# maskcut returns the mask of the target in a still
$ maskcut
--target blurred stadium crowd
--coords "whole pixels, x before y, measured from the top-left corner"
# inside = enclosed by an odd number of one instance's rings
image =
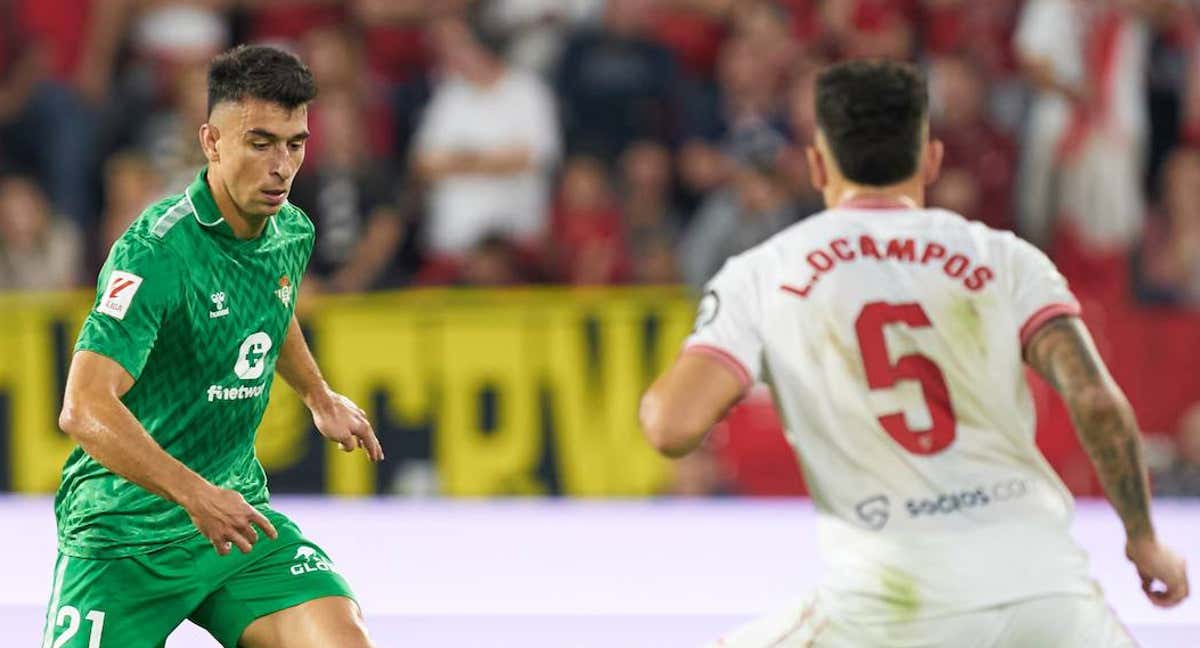
[[[301,55],[316,76],[321,95],[309,114],[312,140],[291,197],[317,224],[318,239],[305,291],[344,293],[418,285],[611,284],[703,283],[726,259],[822,207],[809,184],[803,146],[813,133],[812,82],[822,63],[852,56],[917,60],[930,74],[933,133],[946,143],[946,162],[929,202],[1026,237],[1052,253],[1094,317],[1108,316],[1097,336],[1108,354],[1120,353],[1128,329],[1151,337],[1169,334],[1116,315],[1154,304],[1181,318],[1200,303],[1200,9],[1166,0],[173,0],[0,0],[0,292],[87,287],[113,241],[149,202],[183,189],[204,162],[195,134],[206,113],[205,72],[209,57],[237,42],[275,43]],[[1169,492],[1200,493],[1200,407],[1200,390],[1173,399],[1154,431],[1177,433],[1179,452],[1162,461],[1159,482]],[[1178,339],[1198,344],[1189,318]],[[1136,370],[1147,375],[1172,371],[1159,364]]]

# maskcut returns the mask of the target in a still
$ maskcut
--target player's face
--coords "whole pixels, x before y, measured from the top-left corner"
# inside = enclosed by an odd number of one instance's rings
[[[209,174],[216,173],[239,211],[246,216],[267,217],[278,212],[287,198],[295,176],[304,160],[306,141],[309,135],[307,106],[302,106],[289,110],[275,103],[253,99],[224,103],[215,107],[208,123],[200,133],[210,165]]]

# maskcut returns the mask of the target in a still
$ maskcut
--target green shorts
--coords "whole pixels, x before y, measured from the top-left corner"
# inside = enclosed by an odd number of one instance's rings
[[[268,509],[265,513],[280,534],[274,541],[261,534],[250,553],[244,554],[235,547],[227,556],[219,556],[205,537],[198,535],[150,553],[108,560],[80,558],[58,553],[42,648],[163,648],[169,635],[185,618],[204,628],[226,648],[235,648],[246,627],[259,617],[321,597],[338,596],[353,598],[352,592],[321,548],[305,539],[297,526],[283,515]]]

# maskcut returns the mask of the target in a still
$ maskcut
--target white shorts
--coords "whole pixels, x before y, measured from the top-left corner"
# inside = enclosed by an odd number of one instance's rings
[[[1131,648],[1138,645],[1098,594],[1094,596],[1052,595],[955,615],[900,623],[874,624],[854,623],[832,617],[824,612],[816,595],[777,613],[752,621],[712,644],[710,648],[987,648],[1053,647],[1058,648]]]

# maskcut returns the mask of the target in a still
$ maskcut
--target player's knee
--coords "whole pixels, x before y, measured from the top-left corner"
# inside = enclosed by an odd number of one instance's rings
[[[325,646],[336,646],[348,648],[376,648],[374,642],[370,639],[364,623],[360,617],[351,620],[347,620],[335,627],[330,628],[331,632],[327,638],[322,640],[318,645]]]
[[[336,646],[350,648],[375,648],[375,644],[370,639],[365,622],[360,610],[356,604],[350,602],[344,609],[343,613],[337,615],[323,624],[325,638],[317,643],[321,646]]]

